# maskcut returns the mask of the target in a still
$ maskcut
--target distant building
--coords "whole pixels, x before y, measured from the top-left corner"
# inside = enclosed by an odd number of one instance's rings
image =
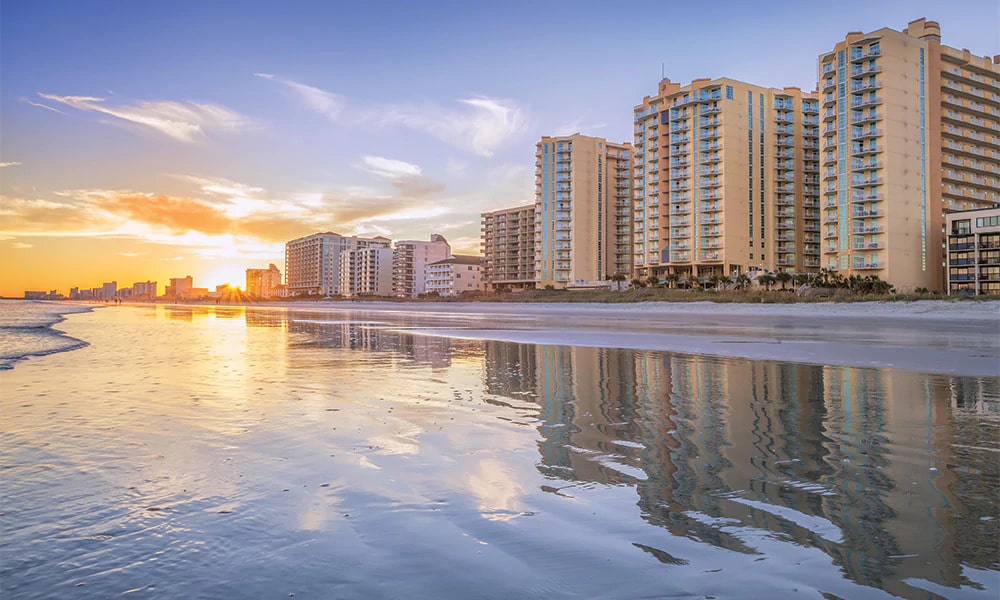
[[[288,295],[368,295],[372,294],[388,296],[392,294],[392,255],[391,240],[384,237],[366,238],[345,236],[327,231],[286,242],[285,276]],[[390,250],[386,258],[385,248]],[[369,252],[370,248],[379,250]]]
[[[431,263],[445,259],[451,254],[450,246],[445,238],[438,234],[433,234],[429,241],[404,240],[396,242],[393,255],[393,294],[400,297],[415,297],[425,291],[426,267]]]
[[[1000,295],[1000,207],[957,212],[946,215],[947,247],[947,275],[949,295]]]
[[[47,299],[48,293],[43,291],[24,291],[24,299],[29,300],[43,300]]]
[[[340,286],[342,294],[350,296],[391,296],[393,288],[393,252],[390,239],[383,237],[370,238],[349,238],[352,247],[341,256],[341,273]]]
[[[72,287],[74,288],[70,288],[70,296],[69,296],[71,300],[76,300],[80,299],[80,291],[78,287]]]
[[[425,289],[427,293],[435,292],[442,296],[455,296],[467,291],[479,291],[484,289],[484,284],[482,276],[482,256],[456,255],[443,260],[428,264]]]
[[[137,282],[132,285],[132,295],[133,299],[152,300],[157,297],[157,282],[147,280],[146,282]]]
[[[252,297],[266,299],[277,297],[277,289],[281,284],[281,272],[272,262],[267,269],[246,269],[246,292]]]
[[[117,297],[117,284],[116,280],[111,282],[107,282],[102,284],[102,298],[107,299],[112,299]]]
[[[529,204],[482,213],[482,245],[483,259],[482,274],[486,289],[492,291],[514,291],[535,288],[535,204]]]
[[[168,299],[178,300],[191,298],[194,294],[193,279],[190,275],[183,278],[170,278],[170,285],[166,287],[164,296]]]

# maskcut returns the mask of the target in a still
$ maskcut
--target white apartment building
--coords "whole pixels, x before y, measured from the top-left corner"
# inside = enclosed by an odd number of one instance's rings
[[[483,258],[479,256],[463,255],[455,255],[443,260],[432,263],[428,265],[425,288],[428,293],[436,292],[441,296],[455,296],[467,291],[476,291],[483,290],[485,286],[482,269]]]
[[[446,259],[451,253],[450,245],[444,237],[438,234],[433,234],[429,241],[405,240],[396,241],[393,256],[393,292],[394,296],[413,298],[425,292],[426,270],[430,263]]]
[[[393,252],[390,239],[383,237],[369,238],[347,238],[350,248],[342,253],[341,260],[340,294],[350,296],[388,296],[392,294],[393,286]]]

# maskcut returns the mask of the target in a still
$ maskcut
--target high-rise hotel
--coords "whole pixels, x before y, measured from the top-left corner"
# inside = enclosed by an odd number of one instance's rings
[[[910,23],[902,32],[885,28],[869,33],[853,32],[819,58],[819,90],[821,95],[823,207],[823,266],[847,276],[874,274],[902,289],[921,287],[942,290],[944,213],[990,206],[1000,200],[1000,57],[992,60],[942,45],[939,25],[922,19]]]
[[[634,109],[633,228],[635,274],[640,277],[676,275],[685,280],[737,275],[759,269],[805,272],[819,268],[819,110],[817,98],[796,88],[766,88],[726,78],[696,80],[685,86],[662,79],[656,97],[647,97]]]
[[[601,281],[615,274],[629,275],[632,271],[630,212],[631,170],[631,144],[611,143],[602,138],[574,134],[560,137],[542,137],[536,146],[535,239],[535,280],[539,287],[550,286],[562,288],[575,283]]]

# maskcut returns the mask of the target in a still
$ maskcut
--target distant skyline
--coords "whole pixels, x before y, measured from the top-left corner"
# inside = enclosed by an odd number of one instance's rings
[[[800,7],[774,2],[644,7],[608,2],[396,3],[95,3],[2,1],[0,17],[0,296],[19,296],[27,289],[68,291],[71,286],[92,287],[113,279],[121,285],[192,275],[199,286],[242,285],[245,268],[283,267],[283,242],[319,231],[427,240],[433,232],[446,236],[456,253],[478,253],[480,212],[533,202],[534,144],[540,136],[579,132],[621,142],[632,139],[632,108],[655,89],[662,73],[676,81],[725,76],[761,85],[815,89],[817,56],[853,30],[900,29],[921,16],[941,23],[943,43],[984,55],[1000,55],[1000,4],[993,0],[944,3],[925,1],[848,2]]]

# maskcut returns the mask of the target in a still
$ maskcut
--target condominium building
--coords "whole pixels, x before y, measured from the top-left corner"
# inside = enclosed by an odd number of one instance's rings
[[[430,263],[446,259],[451,253],[450,245],[444,237],[438,234],[433,234],[429,241],[405,240],[395,242],[393,257],[393,294],[397,296],[413,298],[425,292],[426,270]]]
[[[1000,295],[1000,207],[956,212],[946,215],[948,295]]]
[[[285,252],[285,276],[289,294],[293,296],[300,295],[332,295],[341,293],[340,275],[341,271],[341,255],[344,244],[344,236],[337,233],[327,232],[314,234],[287,242]]]
[[[131,289],[131,295],[133,298],[144,299],[155,299],[157,295],[157,282],[148,280],[145,282],[135,282]]]
[[[491,291],[511,291],[535,288],[535,204],[529,204],[483,213],[482,218],[483,277],[486,288]]]
[[[281,284],[281,272],[272,262],[267,269],[246,269],[246,293],[252,297],[265,299],[276,297]]]
[[[820,55],[818,76],[822,107],[823,231],[823,266],[847,276],[874,274],[902,289],[921,287],[943,290],[943,232],[947,210],[987,207],[1000,200],[1000,57],[979,57],[941,44],[941,31],[938,23],[919,18],[900,32],[885,27],[870,33],[851,32],[830,51]]]
[[[340,293],[350,296],[391,296],[393,289],[393,252],[390,239],[381,236],[373,238],[345,238],[347,246],[341,257]]]
[[[630,172],[631,144],[611,143],[602,138],[574,134],[561,137],[542,137],[536,146],[535,253],[535,281],[541,286],[565,287],[571,283],[599,281],[617,273],[628,274],[632,271],[630,212]]]
[[[657,96],[647,97],[634,109],[633,178],[633,258],[637,277],[674,275],[685,281],[717,276],[735,276],[755,270],[812,271],[819,267],[818,101],[815,96],[792,87],[781,89],[762,87],[727,78],[695,80],[684,86],[664,78],[659,84]]]
[[[437,261],[428,265],[426,280],[426,289],[428,293],[434,292],[441,296],[453,296],[462,294],[464,292],[483,290],[482,268],[483,258],[479,256],[463,255],[455,255],[440,261]]]
[[[193,279],[190,275],[183,278],[170,278],[170,284],[165,289],[165,297],[172,299],[183,299],[188,298],[194,295]]]

